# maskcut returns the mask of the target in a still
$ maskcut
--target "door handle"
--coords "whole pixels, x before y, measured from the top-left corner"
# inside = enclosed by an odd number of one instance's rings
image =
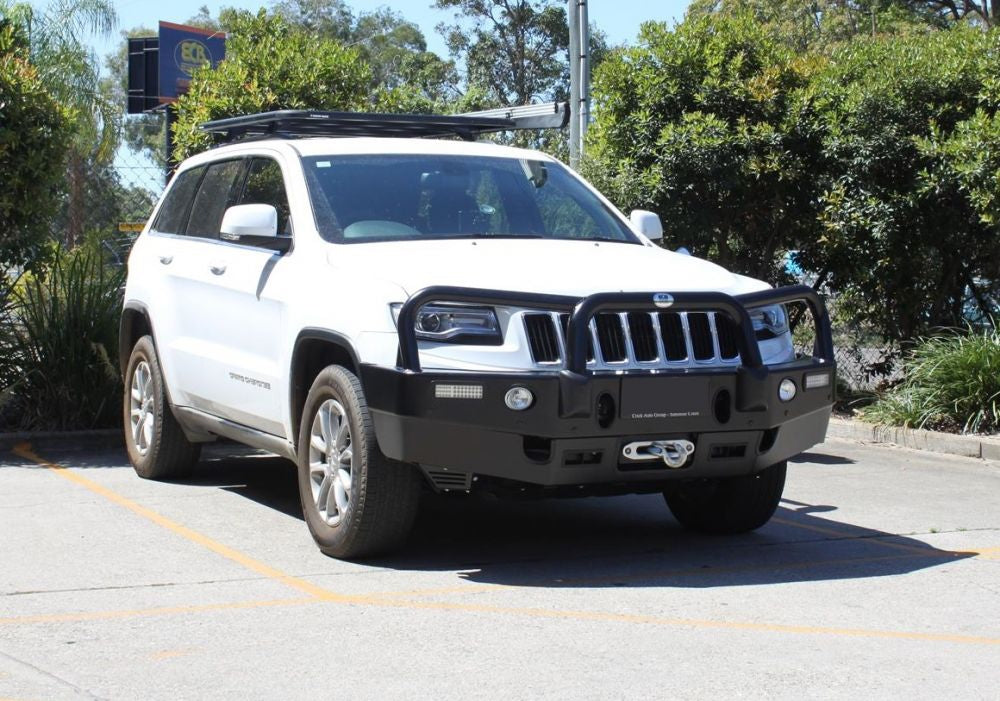
[[[163,256],[159,256],[160,263],[164,265],[168,265],[172,263],[173,257],[172,255],[165,255]]]
[[[215,275],[221,275],[225,273],[227,268],[226,264],[217,263],[210,265],[211,272]]]

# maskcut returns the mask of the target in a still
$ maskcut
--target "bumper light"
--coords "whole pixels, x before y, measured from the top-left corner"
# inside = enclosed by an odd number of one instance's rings
[[[514,387],[507,391],[504,399],[506,406],[512,410],[521,411],[528,409],[532,404],[534,399],[533,394],[530,390],[524,387]]]
[[[804,382],[804,389],[813,389],[827,387],[830,385],[830,373],[816,373],[814,374],[806,374]]]
[[[778,391],[779,399],[783,402],[791,401],[796,396],[797,388],[793,380],[786,378],[781,381]]]
[[[483,385],[449,384],[437,384],[435,387],[435,398],[442,399],[482,399],[483,395]]]

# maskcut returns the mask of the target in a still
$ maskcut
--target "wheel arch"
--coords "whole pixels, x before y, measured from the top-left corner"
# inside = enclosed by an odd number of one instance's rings
[[[289,415],[291,419],[291,440],[297,444],[303,406],[312,382],[321,370],[329,365],[342,365],[360,378],[360,360],[352,342],[344,335],[331,331],[315,328],[306,328],[301,331],[296,339],[293,349],[289,375]]]
[[[143,303],[131,301],[125,304],[120,318],[118,346],[120,374],[124,378],[132,351],[137,341],[144,335],[150,335],[153,339],[154,348],[156,348],[155,334],[148,309]]]

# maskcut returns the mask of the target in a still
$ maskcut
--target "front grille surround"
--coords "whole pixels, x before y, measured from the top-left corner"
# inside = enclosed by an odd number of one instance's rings
[[[735,325],[724,314],[713,312],[601,312],[589,322],[587,369],[672,369],[739,366],[740,362]],[[532,358],[536,366],[548,369],[557,369],[566,367],[567,348],[566,335],[569,314],[555,312],[524,312],[523,324]],[[551,351],[554,338],[557,355]],[[538,354],[538,348],[546,348],[544,353]]]

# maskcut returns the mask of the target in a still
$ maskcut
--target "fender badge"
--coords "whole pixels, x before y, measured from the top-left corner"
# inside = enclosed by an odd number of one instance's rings
[[[653,296],[653,302],[656,307],[661,308],[668,308],[673,305],[674,299],[672,295],[668,293],[655,293]]]

